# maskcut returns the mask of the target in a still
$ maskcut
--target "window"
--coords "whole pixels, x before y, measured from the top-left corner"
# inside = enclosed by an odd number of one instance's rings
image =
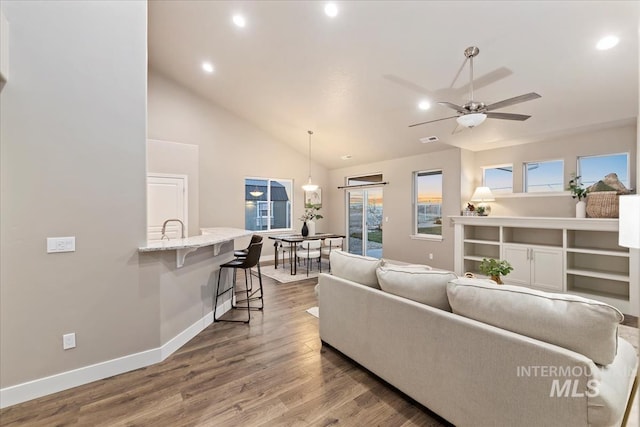
[[[435,171],[423,171],[414,173],[414,234],[423,235],[429,235],[442,236],[442,170]]]
[[[528,193],[541,192],[560,192],[564,191],[564,181],[563,160],[551,160],[553,161],[535,162],[524,163],[524,192]]]
[[[483,167],[483,186],[490,188],[493,194],[513,193],[513,167],[510,163],[508,165],[504,165],[488,167]]]
[[[245,178],[245,230],[263,231],[281,229],[291,229],[292,204],[292,192],[293,184],[292,180],[280,179]]]
[[[578,173],[581,177],[581,182],[587,187],[601,180],[607,175],[611,173],[616,173],[619,179],[628,189],[630,185],[629,176],[629,153],[621,153],[616,154],[578,157]]]

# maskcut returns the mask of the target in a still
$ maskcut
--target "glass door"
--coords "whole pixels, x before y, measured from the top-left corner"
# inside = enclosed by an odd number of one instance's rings
[[[383,246],[382,235],[383,213],[383,192],[382,188],[370,188],[361,190],[354,189],[347,191],[348,208],[347,223],[348,234],[347,247],[350,253],[378,258],[382,257]]]

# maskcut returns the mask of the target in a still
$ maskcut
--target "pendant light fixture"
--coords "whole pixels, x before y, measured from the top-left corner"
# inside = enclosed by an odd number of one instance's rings
[[[302,187],[304,191],[315,191],[318,189],[318,185],[316,185],[312,183],[311,172],[311,135],[314,133],[310,130],[308,131],[309,137],[309,144],[308,165],[308,180],[307,184],[303,185]]]

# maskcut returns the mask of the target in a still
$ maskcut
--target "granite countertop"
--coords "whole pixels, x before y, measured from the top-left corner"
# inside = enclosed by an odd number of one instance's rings
[[[235,228],[217,227],[201,228],[203,234],[197,236],[152,242],[147,243],[147,245],[139,247],[138,251],[143,252],[173,250],[204,247],[222,243],[253,234],[253,231]]]

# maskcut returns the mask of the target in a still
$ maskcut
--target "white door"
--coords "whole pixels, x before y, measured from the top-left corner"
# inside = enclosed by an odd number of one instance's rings
[[[562,249],[548,248],[534,248],[532,252],[531,286],[537,288],[548,291],[563,292],[563,256]]]
[[[508,261],[513,268],[512,272],[502,278],[505,283],[512,285],[529,286],[530,282],[531,268],[529,257],[529,248],[518,245],[509,245],[505,244],[503,247],[503,252],[502,259]]]
[[[187,211],[187,175],[156,174],[147,174],[147,227],[148,229],[147,238],[149,242],[161,240],[161,231],[163,223],[168,219],[180,219],[184,224],[185,236],[188,236]],[[182,232],[180,224],[175,221],[167,223],[166,234],[170,239],[180,238]]]

